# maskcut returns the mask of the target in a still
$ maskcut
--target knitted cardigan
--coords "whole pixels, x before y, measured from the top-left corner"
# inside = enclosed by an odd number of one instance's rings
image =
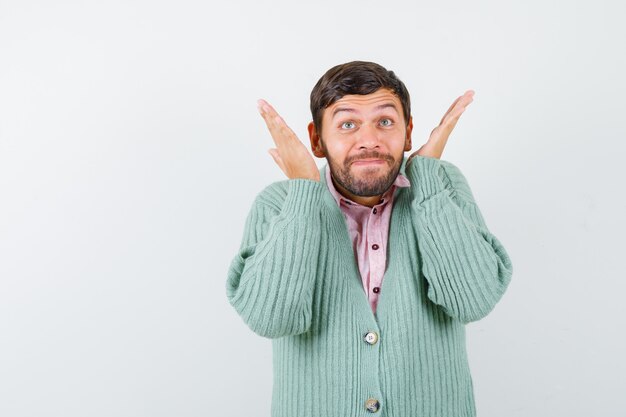
[[[368,416],[405,417],[472,417],[476,415],[472,381],[466,353],[464,325],[487,315],[501,298],[511,279],[512,263],[502,244],[488,229],[463,174],[451,162],[417,155],[408,163],[404,157],[400,171],[410,179],[411,187],[397,189],[390,221],[386,271],[376,313],[372,311],[365,294],[345,221],[326,184],[325,165],[320,169],[320,180],[290,179],[272,183],[258,194],[247,217],[240,249],[230,264],[226,284],[226,297],[247,326],[258,335],[272,339],[273,365],[272,417],[347,417]]]

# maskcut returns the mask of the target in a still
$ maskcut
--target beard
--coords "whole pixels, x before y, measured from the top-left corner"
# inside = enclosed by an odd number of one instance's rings
[[[400,170],[402,162],[402,157],[395,158],[391,155],[383,154],[373,151],[347,158],[342,165],[336,163],[326,152],[326,156],[333,179],[352,194],[365,197],[381,195],[391,187],[395,180]],[[361,174],[358,176],[353,175],[351,171],[352,162],[363,159],[373,159],[373,158],[385,161],[386,165],[379,165],[368,167],[357,168]]]

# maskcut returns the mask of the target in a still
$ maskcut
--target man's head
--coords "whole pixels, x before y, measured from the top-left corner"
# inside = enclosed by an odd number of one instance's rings
[[[315,156],[326,158],[333,177],[340,187],[356,196],[375,196],[384,193],[393,183],[399,171],[403,158],[404,151],[411,150],[412,119],[410,115],[410,96],[405,86],[394,73],[375,63],[359,61],[354,61],[336,66],[327,71],[317,83],[311,93],[311,109],[313,120],[308,127],[312,150]],[[378,159],[378,162],[357,162],[365,159]]]

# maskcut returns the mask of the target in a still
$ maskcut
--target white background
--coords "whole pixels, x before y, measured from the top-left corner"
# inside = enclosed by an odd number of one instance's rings
[[[453,100],[469,88],[477,93],[451,136],[443,157],[457,165],[467,178],[491,231],[502,241],[513,261],[514,275],[506,295],[487,318],[467,326],[467,344],[480,417],[626,416],[626,411],[625,204],[624,191],[626,71],[624,4],[619,1],[500,1],[392,2],[354,0],[347,2],[74,1],[0,1],[0,416],[269,416],[271,391],[271,342],[248,329],[225,298],[226,271],[240,243],[245,217],[256,194],[269,183],[286,178],[266,151],[274,145],[256,108],[256,99],[264,98],[274,105],[308,147],[309,91],[329,67],[352,60],[372,60],[396,72],[411,92],[414,121],[414,150],[421,146]]]

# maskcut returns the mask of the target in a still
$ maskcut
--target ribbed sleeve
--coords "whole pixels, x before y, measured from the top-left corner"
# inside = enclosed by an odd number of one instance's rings
[[[246,220],[241,247],[230,266],[226,283],[226,291],[228,300],[249,327],[256,333],[264,337],[273,338],[304,333],[310,328],[312,295],[316,274],[321,231],[320,220],[320,201],[324,188],[320,182],[306,179],[293,179],[286,181],[287,194],[282,199],[278,190],[269,187],[256,198]]]
[[[411,207],[414,212],[413,218],[419,249],[423,261],[422,270],[428,284],[428,298],[443,309],[449,315],[465,323],[478,320],[487,315],[501,298],[509,283],[512,275],[512,263],[503,246],[487,227],[465,178],[458,168],[449,162],[429,157],[415,156],[406,167],[406,173],[412,185]]]

